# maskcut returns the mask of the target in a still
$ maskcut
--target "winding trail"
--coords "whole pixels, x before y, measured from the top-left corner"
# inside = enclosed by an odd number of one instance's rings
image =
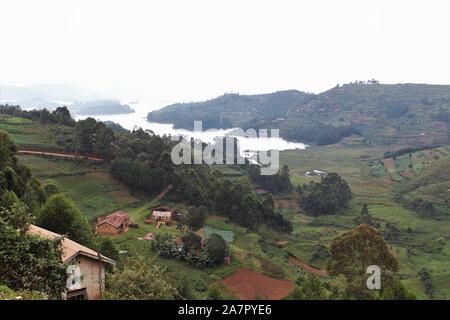
[[[317,269],[311,266],[307,263],[293,256],[290,256],[288,259],[289,263],[299,266],[306,270],[308,272],[317,276],[323,277],[328,275],[328,272],[325,270],[321,269]]]
[[[165,189],[155,198],[160,199],[166,195],[172,188],[173,187],[171,184],[165,188]]]

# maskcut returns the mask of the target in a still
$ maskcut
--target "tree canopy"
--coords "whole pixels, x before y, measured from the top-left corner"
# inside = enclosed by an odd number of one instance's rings
[[[298,188],[300,206],[306,213],[314,216],[328,214],[336,214],[340,212],[345,208],[352,197],[352,193],[347,181],[335,173],[329,173],[328,175],[322,178],[320,182],[317,183],[312,181],[308,184]]]
[[[50,198],[41,210],[38,216],[37,222],[39,226],[49,230],[63,235],[67,235],[70,239],[86,246],[91,246],[95,243],[93,242],[94,234],[92,228],[87,220],[73,203],[61,194],[56,194]]]

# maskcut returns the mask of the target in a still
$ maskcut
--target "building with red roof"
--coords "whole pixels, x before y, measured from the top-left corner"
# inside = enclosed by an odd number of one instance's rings
[[[106,235],[115,235],[127,231],[130,224],[131,220],[129,216],[125,211],[119,211],[108,215],[108,216],[104,217],[99,217],[98,222],[96,226],[96,233]]]

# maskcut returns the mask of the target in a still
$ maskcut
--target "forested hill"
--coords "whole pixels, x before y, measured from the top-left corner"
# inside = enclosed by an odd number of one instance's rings
[[[268,94],[252,95],[226,94],[217,98],[202,102],[180,103],[174,104],[157,111],[150,112],[147,119],[152,122],[172,123],[178,128],[192,129],[194,120],[203,120],[203,129],[214,128],[220,128],[243,127],[247,123],[256,119],[260,120],[267,119],[275,119],[284,115],[289,110],[305,103],[315,95],[294,90],[288,90]]]
[[[297,91],[285,91],[261,95],[245,96],[230,94],[208,101],[195,103],[175,104],[153,112],[148,115],[149,121],[174,123],[176,127],[191,129],[195,120],[203,120],[204,128],[226,128],[238,126],[246,128],[278,128],[282,137],[291,140],[323,145],[337,142],[342,138],[354,133],[363,135],[367,143],[408,146],[415,145],[435,145],[448,143],[450,134],[450,85],[402,84],[388,85],[370,81],[352,83],[336,87],[318,95],[307,94]]]
[[[389,85],[374,83],[353,83],[331,89],[319,95],[304,104],[288,111],[284,121],[280,126],[283,136],[295,140],[302,140],[302,128],[306,127],[313,123],[323,122],[338,127],[351,125],[359,130],[368,142],[386,145],[396,144],[401,145],[432,145],[448,143],[450,124],[450,86],[417,84],[403,84]]]

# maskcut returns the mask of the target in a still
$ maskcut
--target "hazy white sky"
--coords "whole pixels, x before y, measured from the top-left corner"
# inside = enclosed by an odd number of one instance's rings
[[[81,86],[113,93],[117,97],[147,97],[174,100],[194,100],[216,96],[226,92],[257,93],[288,89],[296,89],[318,93],[336,85],[355,80],[375,78],[385,83],[412,82],[450,84],[450,0],[328,0],[301,1],[297,0],[188,0],[133,1],[91,0],[84,1],[40,0],[0,0],[0,84],[28,85],[38,83],[58,83]]]

